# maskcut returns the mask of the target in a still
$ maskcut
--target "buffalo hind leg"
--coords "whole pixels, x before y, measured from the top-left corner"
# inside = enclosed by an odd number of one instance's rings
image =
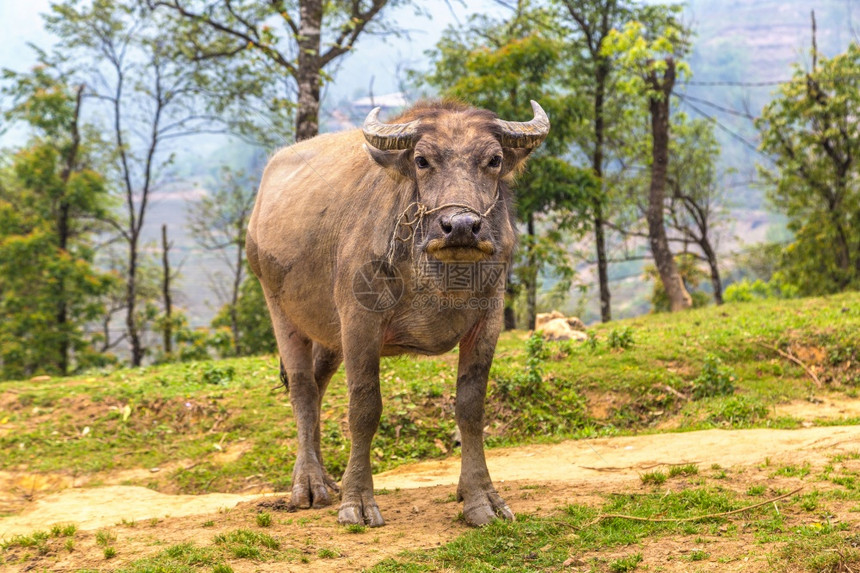
[[[373,482],[370,461],[370,451],[372,439],[378,427],[382,409],[382,403],[379,380],[380,343],[378,317],[366,314],[352,317],[340,317],[343,328],[343,353],[346,370],[349,395],[348,419],[351,436],[350,456],[342,481],[341,504],[338,515],[338,523],[368,525],[375,528],[385,523],[373,496]]]
[[[281,360],[281,376],[285,378],[298,431],[298,449],[292,476],[292,488],[290,504],[296,508],[323,507],[331,504],[331,498],[326,486],[331,480],[326,473],[319,455],[320,393],[318,385],[315,379],[313,357],[313,345],[309,338],[289,321],[267,296]]]
[[[313,346],[313,365],[314,377],[318,390],[318,400],[317,415],[318,421],[314,437],[314,445],[317,458],[323,466],[326,485],[335,492],[341,491],[336,482],[325,470],[321,449],[321,411],[322,403],[328,384],[342,362],[342,357],[339,351],[331,350],[314,341]]]
[[[483,437],[483,416],[488,376],[503,318],[501,310],[490,312],[461,340],[456,395],[455,411],[456,419],[461,435],[461,473],[457,491],[458,499],[464,502],[463,514],[467,523],[474,526],[486,525],[498,517],[508,520],[514,520],[514,514],[493,486],[485,460]]]

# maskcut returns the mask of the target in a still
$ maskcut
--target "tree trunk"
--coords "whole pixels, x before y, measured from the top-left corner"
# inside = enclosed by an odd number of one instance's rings
[[[661,82],[656,71],[651,72],[648,79],[652,92],[649,103],[652,128],[652,162],[649,201],[646,218],[648,223],[650,245],[657,269],[669,300],[671,312],[692,307],[692,300],[678,272],[667,238],[664,221],[664,204],[668,162],[670,102],[671,93],[675,80],[675,66],[673,58],[666,58],[666,69]]]
[[[126,299],[126,328],[129,338],[131,357],[131,366],[136,367],[141,366],[144,355],[144,351],[138,327],[136,314],[137,280],[137,260],[138,252],[137,248],[138,234],[134,233],[129,244],[129,258],[127,276]]]
[[[84,86],[80,85],[76,88],[75,97],[75,107],[72,118],[71,127],[72,142],[66,154],[61,176],[63,187],[63,195],[60,201],[59,214],[57,224],[58,246],[60,250],[66,252],[71,234],[70,221],[70,206],[66,196],[68,192],[67,185],[76,166],[80,144],[79,122]],[[63,377],[69,373],[70,356],[69,336],[67,331],[68,317],[68,303],[64,276],[58,282],[58,294],[56,318],[58,331],[60,335],[58,347],[58,369]]]
[[[513,330],[517,328],[517,322],[515,309],[513,305],[514,303],[516,293],[511,279],[511,275],[509,272],[506,283],[504,301],[505,299],[504,316],[504,330]]]
[[[594,202],[594,227],[596,244],[600,301],[601,321],[606,322],[611,321],[611,294],[609,289],[608,270],[608,262],[606,252],[602,197],[597,197]],[[605,122],[604,117],[605,87],[609,72],[608,60],[603,59],[598,66],[596,76],[594,111],[595,146],[592,161],[592,169],[603,191],[603,154]]]
[[[699,244],[705,254],[710,270],[710,274],[713,291],[714,300],[716,305],[723,305],[723,301],[721,280],[716,254],[707,238],[703,237]]]
[[[243,277],[244,253],[244,241],[239,241],[236,245],[237,249],[236,266],[236,271],[234,277],[230,307],[231,329],[233,334],[234,350],[236,357],[242,354],[238,314],[238,300]],[[240,235],[245,223],[244,217],[242,217],[240,223]]]
[[[172,352],[172,301],[170,291],[170,275],[169,252],[170,246],[167,239],[167,225],[163,224],[161,229],[162,233],[162,259],[163,273],[162,290],[163,296],[165,317],[163,329],[163,346],[165,355],[169,356]]]
[[[528,278],[526,286],[527,304],[527,325],[529,330],[534,330],[536,322],[536,302],[537,280],[537,271],[536,267],[537,263],[535,255],[535,230],[534,217],[533,213],[529,213],[527,224],[527,232],[529,237],[527,258],[528,274]]]
[[[296,142],[311,138],[317,135],[319,129],[321,32],[323,13],[323,4],[321,0],[300,0],[300,17],[298,43],[298,58],[296,74],[296,79],[298,86],[298,101],[296,117]]]
[[[57,283],[57,312],[56,316],[57,330],[59,334],[57,364],[60,374],[64,376],[68,374],[70,357],[69,337],[67,332],[68,318],[68,307],[65,277],[61,275]],[[70,207],[64,196],[61,203],[58,225],[59,250],[66,252],[68,247]]]

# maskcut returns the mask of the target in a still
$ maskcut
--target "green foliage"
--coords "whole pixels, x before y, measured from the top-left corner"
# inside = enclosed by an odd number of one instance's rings
[[[675,260],[678,272],[693,300],[693,308],[701,307],[710,303],[710,296],[697,288],[708,275],[705,271],[700,268],[698,259],[690,254],[675,255]],[[651,296],[652,308],[654,312],[670,312],[670,302],[667,294],[656,267],[652,264],[645,267],[645,276],[654,283]]]
[[[607,342],[610,349],[625,350],[630,348],[634,345],[633,332],[629,325],[621,328],[611,330]]]
[[[724,295],[725,302],[749,302],[755,300],[764,300],[796,298],[799,293],[799,289],[796,285],[783,283],[778,275],[771,280],[766,282],[758,279],[752,282],[746,279],[733,283],[726,288]]]
[[[211,333],[205,328],[191,329],[185,313],[174,309],[169,320],[163,313],[158,314],[153,322],[153,328],[159,332],[163,331],[168,321],[173,335],[173,351],[169,354],[164,353],[162,348],[154,356],[152,361],[156,364],[179,361],[183,362],[207,360],[211,358],[209,351],[210,348],[220,349],[229,344],[226,340],[230,339],[229,333],[219,329]]]
[[[670,478],[681,476],[689,476],[698,475],[699,472],[697,464],[686,464],[684,465],[676,466],[672,466],[669,471],[668,476]]]
[[[198,547],[190,542],[170,546],[154,556],[141,559],[132,562],[124,567],[116,569],[117,573],[189,573],[193,571],[199,571],[203,568],[211,568],[212,573],[232,573],[233,569],[219,558],[217,550],[212,547]]]
[[[274,550],[280,549],[280,541],[268,534],[244,529],[238,529],[228,533],[216,535],[214,539],[215,544],[224,548],[228,553],[237,558],[250,559],[261,559],[272,554]]]
[[[643,7],[635,20],[626,23],[622,29],[616,29],[611,32],[603,49],[603,55],[615,57],[620,67],[628,72],[620,83],[622,90],[631,95],[645,95],[649,97],[661,98],[662,94],[649,83],[647,78],[664,74],[667,68],[667,58],[682,58],[689,49],[689,30],[683,27],[678,17],[683,7],[678,4]],[[679,79],[691,75],[689,66],[685,61],[680,61],[675,63]]]
[[[653,485],[657,486],[661,485],[666,482],[667,478],[666,474],[661,471],[655,471],[651,472],[647,472],[640,475],[640,479],[643,485]]]
[[[0,317],[0,378],[20,378],[39,373],[62,374],[106,362],[96,351],[97,340],[85,333],[85,325],[100,316],[103,310],[99,299],[111,286],[115,278],[96,269],[92,244],[95,221],[104,215],[107,205],[107,185],[103,177],[93,169],[95,140],[80,120],[79,94],[66,85],[60,73],[43,64],[30,74],[18,75],[6,71],[3,76],[12,83],[2,91],[12,98],[13,107],[5,113],[6,119],[28,123],[34,134],[27,146],[15,152],[0,164]]]
[[[217,253],[229,272],[216,272],[211,278],[219,284],[230,285],[219,292],[228,301],[219,313],[221,321],[228,320],[229,336],[212,343],[221,347],[221,355],[243,355],[242,333],[244,329],[240,327],[237,305],[243,280],[248,273],[245,261],[245,234],[256,196],[255,184],[241,172],[235,173],[225,166],[218,175],[214,190],[192,205],[189,213],[190,229],[196,241],[203,248]]]
[[[506,369],[503,374],[496,365],[491,375],[496,381],[491,386],[489,393],[491,404],[498,402],[506,416],[511,419],[506,423],[517,432],[548,435],[564,432],[575,431],[586,426],[588,422],[584,399],[578,394],[576,386],[571,380],[545,380],[544,371],[551,351],[547,342],[537,333],[533,333],[526,341],[525,369],[518,365],[513,371]]]
[[[776,98],[765,107],[757,123],[762,135],[762,149],[774,159],[773,166],[761,166],[761,173],[770,184],[768,196],[774,206],[788,217],[788,229],[794,233],[793,242],[785,249],[780,265],[785,281],[796,286],[802,295],[831,293],[850,288],[860,288],[860,225],[855,224],[860,216],[860,188],[855,184],[860,172],[860,120],[856,112],[860,104],[860,46],[852,42],[847,51],[832,58],[820,58],[816,69],[806,73],[798,64],[791,82],[782,85]]]
[[[693,382],[692,394],[694,399],[699,400],[707,397],[730,395],[734,393],[736,376],[732,370],[724,366],[721,360],[717,357],[709,354],[705,359],[704,365],[700,374]]]
[[[860,565],[860,539],[857,534],[850,536],[834,532],[832,527],[827,527],[810,534],[793,536],[779,553],[782,563],[781,571],[795,571],[797,565],[802,566],[804,570],[825,573],[839,573],[853,570]]]
[[[232,322],[230,305],[224,305],[212,321],[212,326],[220,331],[216,346],[222,356],[230,354],[232,348],[240,348],[243,355],[250,355],[271,354],[277,351],[276,341],[271,326],[271,321],[261,286],[258,279],[250,273],[243,281],[239,291],[239,296],[235,307],[238,329],[240,334],[241,346],[237,347],[232,341],[232,333],[229,329]],[[231,340],[230,344],[226,344],[226,340]]]
[[[635,553],[613,561],[609,564],[609,571],[612,573],[627,573],[637,570],[639,563],[643,562],[643,557],[641,553]]]
[[[711,420],[718,423],[722,422],[735,427],[744,427],[752,424],[767,415],[768,411],[767,407],[753,399],[748,398],[744,396],[732,396],[719,404],[716,410],[711,416]]]
[[[527,353],[526,366],[526,372],[523,379],[523,384],[534,387],[539,386],[543,380],[543,374],[541,365],[548,356],[545,341],[539,333],[534,333],[526,340],[526,349]]]

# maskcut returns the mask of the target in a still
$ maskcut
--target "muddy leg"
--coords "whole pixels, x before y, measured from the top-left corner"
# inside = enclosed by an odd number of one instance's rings
[[[507,520],[513,520],[515,516],[494,488],[486,464],[483,439],[483,415],[488,376],[502,322],[502,311],[490,311],[486,318],[475,326],[460,342],[460,352],[455,410],[456,418],[461,435],[462,452],[461,471],[458,488],[458,499],[464,502],[463,513],[467,523],[474,526],[484,525],[494,520],[497,516]]]
[[[379,375],[380,342],[378,325],[373,326],[373,317],[359,316],[354,321],[342,318],[343,332],[343,352],[346,369],[349,394],[349,423],[351,438],[350,458],[342,481],[341,504],[338,515],[338,521],[343,524],[366,524],[372,527],[383,526],[384,522],[373,495],[373,484],[370,460],[371,441],[377,429],[382,409]]]
[[[339,352],[324,347],[317,343],[313,343],[313,365],[314,377],[318,390],[318,401],[317,414],[319,422],[314,435],[314,445],[317,458],[325,468],[321,451],[321,411],[322,401],[328,384],[342,362],[342,358]],[[337,493],[340,489],[336,482],[328,473],[324,472],[326,485]]]
[[[280,374],[288,379],[290,399],[298,431],[298,449],[292,477],[291,505],[302,508],[327,506],[331,504],[331,499],[327,489],[327,477],[318,453],[319,445],[319,417],[320,395],[318,386],[315,380],[312,358],[312,342],[285,317],[275,303],[267,297],[282,365]]]

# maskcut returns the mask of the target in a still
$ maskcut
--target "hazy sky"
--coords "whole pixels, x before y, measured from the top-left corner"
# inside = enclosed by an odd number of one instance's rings
[[[506,16],[505,9],[491,0],[480,0],[461,3],[454,0],[447,4],[444,0],[428,0],[421,3],[433,18],[416,17],[414,7],[404,7],[389,13],[409,35],[409,39],[392,37],[387,39],[365,35],[359,38],[355,52],[340,60],[339,69],[335,70],[335,81],[328,88],[327,97],[331,103],[345,97],[352,98],[359,91],[366,95],[372,75],[374,78],[374,91],[377,95],[397,90],[396,74],[398,61],[419,68],[425,58],[424,51],[432,48],[446,27],[459,21],[464,23],[470,14],[481,11],[496,12]],[[0,22],[3,32],[0,36],[0,67],[22,71],[34,62],[33,51],[26,46],[29,41],[47,49],[53,38],[43,30],[40,13],[49,10],[50,0],[0,0]]]

